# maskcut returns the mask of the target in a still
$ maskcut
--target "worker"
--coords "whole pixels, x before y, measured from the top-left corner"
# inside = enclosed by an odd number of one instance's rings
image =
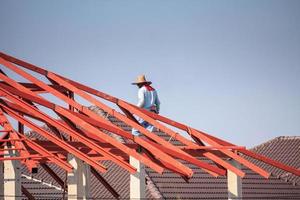
[[[139,75],[134,83],[131,84],[136,85],[137,85],[139,89],[138,90],[138,102],[137,106],[139,107],[158,114],[160,110],[160,102],[158,96],[157,91],[151,86],[152,82],[146,80],[145,75]],[[145,128],[151,132],[152,132],[154,128],[151,124],[144,120],[140,118],[138,118],[138,122]],[[139,136],[140,132],[137,130],[133,128],[132,130],[132,134],[136,136]]]

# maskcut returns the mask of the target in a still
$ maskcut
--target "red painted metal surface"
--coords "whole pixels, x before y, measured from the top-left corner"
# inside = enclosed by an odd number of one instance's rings
[[[60,185],[64,184],[45,163],[53,163],[70,172],[72,168],[67,162],[66,155],[70,153],[92,166],[94,175],[98,171],[104,173],[107,168],[100,163],[101,160],[110,160],[131,173],[135,173],[136,169],[128,163],[128,159],[131,155],[160,174],[166,169],[178,174],[186,180],[193,175],[193,171],[183,163],[189,162],[214,176],[225,176],[227,169],[244,178],[245,173],[226,161],[232,159],[247,167],[265,178],[269,177],[270,173],[239,155],[243,154],[299,176],[300,170],[257,154],[248,150],[244,147],[238,146],[158,114],[139,108],[132,104],[102,92],[29,63],[0,52],[0,111],[0,125],[5,129],[0,131],[4,133],[0,141],[0,145],[13,144],[15,149],[20,152],[20,156],[0,159],[18,159],[30,167],[40,164],[45,167],[47,171]],[[128,131],[124,130],[102,116],[95,113],[75,100],[77,96],[81,97],[123,123],[140,131],[142,135],[141,137],[134,136]],[[169,138],[178,142],[179,146],[174,146],[162,137],[151,132],[139,125],[134,116],[142,118],[147,121],[166,134]],[[23,134],[23,125],[46,139],[46,141],[30,138]],[[19,75],[29,82],[19,82],[5,73],[8,70]],[[123,144],[105,132],[111,132],[128,140],[132,144]],[[60,105],[41,95],[41,93],[46,93],[63,101],[65,106]],[[114,196],[119,196],[98,173],[98,180],[103,183]],[[7,120],[6,115],[11,120],[18,122],[20,132],[16,131]],[[51,132],[40,127],[33,119],[37,120],[50,128]],[[178,132],[178,128],[191,136],[192,140],[185,138]],[[115,104],[120,110],[112,109],[105,101]],[[53,115],[48,114],[41,107],[52,111]],[[142,153],[135,150],[139,147],[143,148]],[[49,80],[51,84],[45,82],[45,78]],[[43,79],[38,79],[40,75]],[[105,102],[100,101],[99,98]]]

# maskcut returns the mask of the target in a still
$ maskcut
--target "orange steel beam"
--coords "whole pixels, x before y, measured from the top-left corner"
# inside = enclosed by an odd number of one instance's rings
[[[197,149],[202,150],[209,150],[207,149],[216,150],[222,149],[235,150],[240,150],[247,149],[243,146],[231,146],[233,145],[229,146],[228,145],[226,146],[201,146],[195,147],[179,146],[179,148],[186,150],[184,149],[189,150],[187,149],[192,150],[190,149],[199,150]]]
[[[30,140],[44,147],[56,147],[62,149],[58,145],[48,141],[35,139]],[[106,149],[115,149],[121,152],[121,150],[115,147],[110,144],[105,142],[101,142],[95,141],[96,144]],[[77,148],[89,148],[80,142],[76,141],[75,141],[67,141],[67,143]],[[134,149],[138,147],[138,145],[134,143],[125,143],[123,144],[132,149]]]
[[[47,71],[40,68],[36,66],[23,61],[8,55],[1,52],[0,53],[0,57],[4,58],[4,59],[16,64],[20,65],[21,66],[26,66],[28,70],[29,69],[36,72],[41,74],[46,75],[46,73]]]
[[[33,83],[19,82],[18,83],[20,84],[34,92],[47,92]],[[47,84],[51,87],[62,92],[66,92],[68,91],[64,88],[58,85],[51,85]],[[0,81],[0,84],[7,84],[3,81]]]

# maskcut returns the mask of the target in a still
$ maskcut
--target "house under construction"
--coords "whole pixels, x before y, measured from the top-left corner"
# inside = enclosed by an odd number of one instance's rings
[[[0,114],[1,136],[0,162],[2,170],[0,180],[1,197],[5,199],[21,198],[25,196],[29,199],[38,199],[21,181],[21,164],[31,174],[37,173],[41,168],[55,181],[60,184],[62,191],[60,199],[87,199],[94,198],[90,192],[91,184],[89,176],[93,175],[99,182],[99,187],[105,187],[115,198],[119,198],[119,194],[115,191],[113,186],[103,176],[109,169],[108,161],[130,173],[130,199],[146,197],[145,182],[145,166],[160,175],[167,171],[177,175],[188,184],[189,180],[194,176],[195,170],[191,165],[213,177],[227,177],[228,199],[242,199],[241,180],[245,175],[242,166],[266,179],[270,178],[270,172],[257,165],[256,160],[300,177],[300,170],[251,151],[242,146],[238,146],[191,127],[158,114],[139,108],[132,104],[42,68],[0,52]],[[150,123],[163,135],[148,131],[139,124],[135,117],[139,117]],[[51,166],[58,168],[66,173],[65,179],[59,176]],[[130,132],[131,128],[136,128],[142,136],[133,136]],[[92,107],[82,105],[81,99],[90,103]],[[111,117],[123,124],[119,126],[109,119]],[[92,108],[101,110],[102,114],[96,113]],[[185,131],[191,139],[182,136]],[[22,82],[17,79],[16,75],[22,78]],[[34,131],[33,135],[24,133]]]

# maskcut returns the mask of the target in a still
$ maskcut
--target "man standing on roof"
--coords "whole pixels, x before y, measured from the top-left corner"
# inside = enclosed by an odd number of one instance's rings
[[[136,82],[132,83],[133,85],[137,85],[139,89],[138,92],[138,102],[137,106],[141,108],[143,108],[149,111],[154,112],[158,114],[160,109],[160,102],[158,96],[157,91],[151,86],[152,82],[146,80],[145,75],[141,75],[137,77]],[[154,128],[153,125],[152,125],[140,118],[139,117],[138,121],[140,124],[148,130],[152,132]],[[139,136],[139,131],[133,128],[132,130],[132,134],[136,136]]]

